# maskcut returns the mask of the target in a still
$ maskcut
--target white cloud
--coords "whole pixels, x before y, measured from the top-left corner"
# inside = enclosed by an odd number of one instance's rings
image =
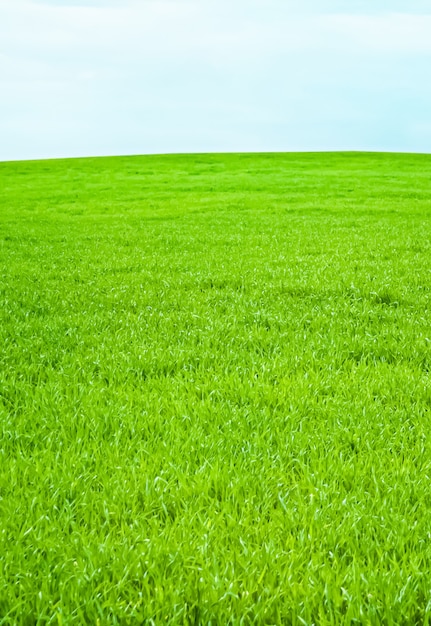
[[[358,48],[372,52],[424,54],[431,54],[431,15],[417,15],[397,13],[391,13],[386,15],[372,16],[333,15],[327,21],[328,33],[333,32],[334,36],[339,37],[345,47]]]
[[[384,15],[351,15],[343,14],[321,15],[302,15],[286,10],[286,6],[278,2],[270,2],[265,9],[258,3],[201,1],[191,0],[144,0],[144,2],[99,8],[93,1],[92,6],[52,6],[30,2],[18,2],[5,7],[1,5],[0,38],[2,51],[17,57],[45,58],[54,65],[60,59],[66,64],[88,54],[102,64],[104,55],[109,55],[109,62],[134,58],[155,61],[181,54],[186,58],[198,55],[216,63],[220,59],[234,63],[247,57],[258,61],[262,56],[274,54],[284,55],[295,52],[332,51],[374,53],[431,53],[431,15],[390,14]]]

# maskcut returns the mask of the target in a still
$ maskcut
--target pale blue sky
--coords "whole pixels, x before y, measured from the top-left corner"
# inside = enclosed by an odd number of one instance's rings
[[[335,150],[389,150],[431,152],[431,3],[420,0],[343,0],[63,0],[0,0],[0,160],[72,156],[173,152]]]

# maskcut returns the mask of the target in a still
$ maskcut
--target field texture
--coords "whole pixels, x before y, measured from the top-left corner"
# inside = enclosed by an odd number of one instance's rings
[[[428,624],[431,618],[431,156],[343,153],[140,157],[0,164],[0,625],[9,624],[373,624]]]

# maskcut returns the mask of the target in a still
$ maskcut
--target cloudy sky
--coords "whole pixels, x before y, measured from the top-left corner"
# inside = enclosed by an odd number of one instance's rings
[[[90,155],[178,152],[326,150],[341,149],[431,152],[431,2],[427,0],[33,0],[0,0],[0,160]]]

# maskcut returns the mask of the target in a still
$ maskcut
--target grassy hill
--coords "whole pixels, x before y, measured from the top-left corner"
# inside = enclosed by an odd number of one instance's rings
[[[0,624],[410,624],[428,623],[431,615],[431,383],[431,155],[333,153],[162,156],[0,163]]]

